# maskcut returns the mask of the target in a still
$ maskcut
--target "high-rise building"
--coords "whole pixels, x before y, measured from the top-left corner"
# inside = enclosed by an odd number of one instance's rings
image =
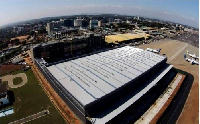
[[[74,27],[81,27],[82,25],[82,21],[84,20],[80,19],[76,19],[75,21],[74,19]]]
[[[93,29],[98,27],[98,20],[90,20],[90,29]]]
[[[67,27],[73,27],[74,25],[74,20],[72,19],[68,19],[64,20],[64,26]]]
[[[53,30],[57,30],[61,29],[62,23],[61,21],[56,21],[54,22],[53,23]]]
[[[102,22],[100,21],[98,21],[98,27],[101,27],[102,26]]]
[[[60,19],[60,21],[59,21],[61,24],[61,26],[64,26],[64,19]]]
[[[113,23],[114,21],[114,19],[113,18],[109,18],[109,24]]]
[[[47,23],[47,29],[46,29],[48,33],[49,34],[50,34],[53,28],[53,27],[52,23]]]
[[[128,24],[132,23],[132,21],[126,20],[127,25]]]
[[[117,23],[122,23],[122,19],[115,19],[114,22]]]
[[[83,20],[82,23],[82,27],[88,27],[89,25],[89,21],[87,20]]]

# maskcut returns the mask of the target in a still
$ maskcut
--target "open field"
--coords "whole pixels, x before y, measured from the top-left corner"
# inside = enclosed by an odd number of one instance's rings
[[[0,118],[0,122],[3,124],[6,124],[31,115],[39,112],[43,110],[49,110],[50,114],[43,117],[37,119],[27,123],[34,124],[40,123],[47,124],[62,124],[66,123],[64,120],[53,105],[39,84],[32,71],[32,70],[28,69],[30,70],[24,71],[21,70],[13,72],[12,74],[24,73],[25,72],[27,76],[28,80],[28,81],[23,87],[11,89],[14,93],[15,99],[14,105],[10,106],[9,107],[9,108],[12,107],[14,108],[14,114]]]
[[[180,116],[177,122],[179,123],[177,124],[187,124],[191,123],[194,124],[199,123],[199,66],[197,65],[192,65],[184,60],[183,56],[186,52],[187,50],[191,51],[192,54],[196,53],[198,57],[199,55],[199,49],[189,44],[182,42],[181,42],[174,40],[166,39],[158,42],[154,42],[149,44],[145,44],[138,46],[139,48],[146,49],[147,47],[150,48],[156,49],[160,48],[162,49],[160,54],[165,54],[168,58],[168,63],[172,64],[175,68],[180,69],[189,73],[193,75],[194,77],[194,81],[190,92],[181,115]]]

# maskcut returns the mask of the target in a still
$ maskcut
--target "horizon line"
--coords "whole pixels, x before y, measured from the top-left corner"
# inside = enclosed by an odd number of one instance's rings
[[[129,15],[125,14],[109,13],[82,13],[78,14],[74,14],[70,15],[69,13],[69,15],[55,16],[49,16],[37,18],[29,19],[21,21],[14,22],[2,25],[0,25],[0,28],[5,28],[10,26],[21,25],[20,23],[25,23],[31,21],[38,20],[46,18],[56,18],[68,16],[73,16],[88,15],[86,14],[91,15],[100,15],[104,14],[117,15],[133,16],[137,16],[150,19],[156,19],[167,22],[175,23],[187,26],[188,27],[190,27],[194,28],[199,29],[199,25],[198,27],[190,26],[186,24],[184,24],[177,22],[166,20],[160,19],[156,17],[150,17],[139,15]]]

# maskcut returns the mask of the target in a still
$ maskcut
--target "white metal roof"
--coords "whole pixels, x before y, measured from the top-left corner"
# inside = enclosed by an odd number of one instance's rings
[[[50,72],[69,92],[78,100],[84,105],[86,105],[98,99],[120,87],[137,77],[151,68],[158,63],[165,59],[165,57],[141,49],[128,46],[95,54],[81,58],[61,63],[47,67]]]
[[[161,77],[164,77],[167,72],[174,66],[171,65],[169,66],[164,70],[163,71],[162,73],[158,74],[158,76],[154,79],[151,81],[150,81],[149,85],[148,85],[143,89],[127,101],[123,104],[121,105],[117,108],[112,111],[108,114],[102,117],[98,118],[99,117],[95,118],[92,118],[91,122],[92,120],[94,123],[95,124],[103,124],[109,121],[119,114],[127,108],[136,101],[147,92],[155,85],[156,85],[159,80],[163,78]]]

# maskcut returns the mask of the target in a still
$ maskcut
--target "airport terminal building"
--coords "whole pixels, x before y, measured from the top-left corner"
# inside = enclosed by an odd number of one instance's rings
[[[126,46],[122,47],[91,54],[86,56],[82,56],[77,58],[65,60],[57,62],[45,64],[44,59],[38,58],[35,57],[35,63],[44,76],[55,90],[66,103],[73,112],[85,123],[92,123],[101,124],[106,123],[110,121],[115,118],[122,113],[146,94],[155,86],[162,83],[161,81],[166,77],[172,68],[172,65],[166,64],[167,58],[163,56],[144,50],[134,47]],[[33,51],[37,50],[37,48],[33,48]]]

